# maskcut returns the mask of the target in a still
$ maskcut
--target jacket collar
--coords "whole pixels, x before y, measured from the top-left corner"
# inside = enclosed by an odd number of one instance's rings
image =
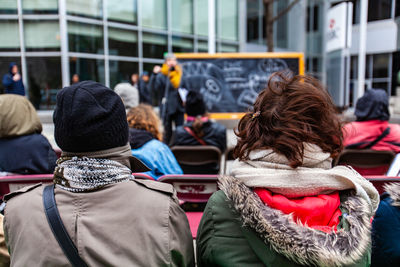
[[[238,212],[244,225],[253,229],[266,244],[270,244],[273,249],[278,253],[299,264],[311,266],[339,266],[353,264],[364,256],[370,245],[370,218],[368,214],[370,213],[368,203],[360,197],[354,196],[349,196],[347,200],[341,203],[341,208],[348,212],[343,215],[349,226],[348,230],[341,229],[336,232],[326,233],[298,224],[293,220],[291,215],[287,215],[278,210],[273,209],[264,204],[253,191],[237,179],[229,176],[224,176],[220,178],[220,187],[230,201],[232,201],[233,206]]]

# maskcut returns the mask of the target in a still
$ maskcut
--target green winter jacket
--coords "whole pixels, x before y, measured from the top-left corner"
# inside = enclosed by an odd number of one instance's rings
[[[236,179],[229,177],[220,177],[220,190],[212,195],[206,207],[198,229],[197,238],[197,260],[198,266],[227,266],[231,267],[240,266],[252,267],[259,266],[277,267],[292,266],[345,266],[364,267],[370,265],[370,219],[368,213],[368,204],[360,198],[353,196],[349,196],[341,203],[342,217],[337,233],[326,233],[299,225],[292,220],[290,215],[286,215],[265,205],[250,189]]]

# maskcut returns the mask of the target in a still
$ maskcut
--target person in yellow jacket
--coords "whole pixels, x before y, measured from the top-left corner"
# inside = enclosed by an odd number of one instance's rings
[[[160,115],[163,122],[164,130],[163,143],[169,144],[172,134],[172,122],[174,122],[176,127],[182,125],[184,121],[184,111],[183,102],[179,95],[178,90],[183,84],[182,73],[182,67],[178,63],[176,57],[172,54],[167,54],[165,61],[161,68],[157,66],[153,69],[153,73],[156,74],[151,84],[153,90],[158,94],[159,98]]]

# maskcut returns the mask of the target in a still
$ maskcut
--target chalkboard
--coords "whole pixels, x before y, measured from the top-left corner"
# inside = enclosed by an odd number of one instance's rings
[[[178,61],[183,69],[183,79],[186,89],[200,92],[202,94],[206,104],[208,112],[213,113],[235,113],[247,111],[249,106],[253,104],[259,92],[265,88],[271,74],[277,71],[290,69],[294,74],[303,74],[303,53],[260,53],[254,54],[238,53],[220,54],[177,54]]]

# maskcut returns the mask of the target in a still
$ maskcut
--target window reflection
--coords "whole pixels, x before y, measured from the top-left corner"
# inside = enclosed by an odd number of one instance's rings
[[[86,1],[78,0],[66,0],[66,5],[67,13],[71,15],[77,15],[81,16],[98,18],[102,18],[103,13],[102,10],[102,1],[100,0],[84,0]]]
[[[172,4],[172,31],[182,33],[193,33],[193,0],[175,0],[171,2]]]
[[[29,51],[56,51],[60,50],[60,40],[59,25],[58,21],[28,21],[30,20],[24,22],[24,35],[26,50]]]
[[[104,42],[103,37],[103,28],[102,26],[86,24],[74,22],[68,22],[68,32],[69,50],[75,52],[79,52],[104,54],[103,53]]]
[[[138,48],[137,39],[137,33],[130,30],[126,30],[114,28],[110,27],[108,32],[109,42],[109,54],[112,55],[127,56],[136,57],[138,53],[137,52]]]
[[[15,0],[1,0],[0,3],[0,14],[17,14],[17,1]]]
[[[10,20],[0,20],[0,51],[19,51],[20,49],[19,30],[18,25],[18,21]]]
[[[237,18],[238,10],[238,0],[217,0],[218,6],[217,11],[218,9],[217,16],[217,29],[218,35],[221,39],[232,40],[238,40],[238,16]]]
[[[22,75],[21,66],[21,58],[19,57],[0,57],[0,63],[1,61],[0,68],[0,94],[3,93],[4,93],[4,87],[2,83],[2,80],[3,76],[9,72],[9,64],[13,62],[17,64]],[[1,26],[0,28],[1,30]]]
[[[110,21],[125,22],[123,23],[136,24],[137,22],[137,0],[108,0],[107,8],[108,16],[108,20]]]
[[[27,57],[26,62],[27,60],[28,86],[29,84],[29,98],[33,105],[38,109],[50,109],[54,108],[56,99],[56,95],[58,90],[62,88],[61,67],[61,61],[60,57]]]
[[[104,60],[97,59],[93,59],[81,58],[71,57],[70,60],[70,71],[71,79],[73,74],[78,74],[80,78],[80,81],[87,80],[91,80],[99,82],[103,84],[105,84],[105,79],[104,74],[105,76],[104,67]]]
[[[193,52],[193,39],[176,37],[173,37],[172,40],[172,46],[173,52]]]
[[[164,53],[168,51],[167,41],[167,37],[164,35],[148,33],[143,32],[142,38],[143,40],[143,56],[146,58],[163,58],[164,54]]]
[[[147,27],[159,29],[166,29],[167,27],[167,4],[166,0],[140,0],[141,2],[141,6],[142,26]]]
[[[22,3],[23,13],[28,14],[53,14],[58,12],[58,1],[56,0],[22,0]]]
[[[132,74],[137,73],[138,73],[138,63],[136,62],[114,61],[111,61],[109,62],[110,74],[110,86],[113,90],[116,85],[117,84],[123,82],[130,82],[130,78]]]

